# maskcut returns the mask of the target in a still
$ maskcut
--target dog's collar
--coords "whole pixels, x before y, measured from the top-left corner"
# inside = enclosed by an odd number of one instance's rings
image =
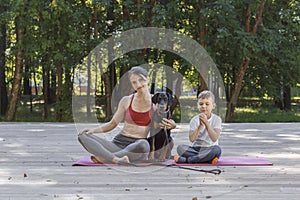
[[[165,111],[159,111],[157,112],[159,117],[166,116],[167,119],[171,118],[170,117],[170,112],[169,108]]]

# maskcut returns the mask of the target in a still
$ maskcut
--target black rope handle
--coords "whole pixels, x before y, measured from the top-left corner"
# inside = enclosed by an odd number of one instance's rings
[[[144,167],[153,165],[169,167],[177,168],[182,169],[194,171],[208,173],[212,174],[217,175],[221,174],[222,171],[219,169],[215,169],[209,170],[199,169],[188,167],[181,166],[174,164],[165,164],[158,162],[154,162],[136,163],[129,163],[120,161],[120,162],[117,163],[120,165],[127,166]]]
[[[201,172],[215,174],[213,175],[217,175],[221,174],[222,171],[219,169],[206,170],[193,168],[180,166],[176,165],[166,165],[167,167],[171,167],[176,168],[189,170]]]

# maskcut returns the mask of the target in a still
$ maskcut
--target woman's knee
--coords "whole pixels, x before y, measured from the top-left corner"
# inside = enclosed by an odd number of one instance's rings
[[[89,147],[88,142],[89,144],[88,139],[88,135],[85,133],[80,134],[78,136],[78,140],[81,145],[88,151]]]
[[[84,145],[88,139],[88,134],[86,133],[82,133],[78,135],[78,139],[81,144]]]
[[[146,153],[150,152],[150,146],[147,140],[139,140],[138,142],[138,146],[137,144],[140,153]]]

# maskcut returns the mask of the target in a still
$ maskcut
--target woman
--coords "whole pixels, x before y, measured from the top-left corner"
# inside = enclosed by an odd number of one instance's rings
[[[97,128],[91,130],[89,129],[85,129],[81,131],[78,137],[79,141],[87,151],[94,155],[91,157],[94,162],[99,163],[119,163],[124,162],[128,163],[140,160],[147,160],[150,149],[148,141],[146,140],[149,130],[152,116],[155,110],[151,100],[151,95],[148,88],[149,79],[147,71],[138,66],[137,67],[133,67],[128,71],[130,83],[136,92],[133,94],[128,96],[124,96],[120,101],[116,112],[110,121]],[[104,133],[113,130],[124,119],[124,125],[121,131],[114,137],[112,141],[109,141],[94,135],[94,133]],[[164,119],[162,126],[165,126],[169,129],[175,128],[175,121]]]

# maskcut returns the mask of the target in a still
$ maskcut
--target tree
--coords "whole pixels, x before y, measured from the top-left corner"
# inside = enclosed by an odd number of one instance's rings
[[[6,41],[6,25],[4,21],[0,26],[1,30],[0,41],[0,115],[5,115],[6,111],[7,111],[8,101],[6,80],[5,69],[5,59]]]
[[[81,64],[86,58],[89,52],[105,39],[120,32],[139,27],[157,27],[171,29],[181,32],[194,39],[206,49],[217,65],[225,83],[228,103],[226,120],[230,121],[232,117],[240,96],[245,94],[271,97],[286,109],[289,109],[290,101],[289,89],[296,84],[299,74],[299,16],[299,0],[278,1],[247,0],[235,1],[214,0],[180,1],[182,0],[166,1],[157,0],[145,1],[122,0],[102,1],[67,0],[57,1],[20,0],[13,4],[10,0],[2,0],[0,8],[1,14],[0,25],[1,29],[0,40],[0,95],[1,113],[4,113],[8,104],[6,87],[13,90],[9,103],[9,119],[13,120],[17,109],[19,94],[30,91],[29,84],[32,80],[43,84],[44,116],[47,120],[50,113],[49,105],[55,105],[56,120],[61,121],[68,120],[72,117],[71,113],[72,77],[77,66],[84,68]],[[132,66],[147,63],[154,63],[163,64],[173,68],[183,75],[194,85],[198,85],[203,89],[207,87],[194,66],[170,52],[159,49],[140,49],[130,52],[118,59],[114,60],[111,47],[109,55],[112,55],[109,62],[110,66],[103,65],[106,61],[98,62],[96,69],[100,74],[94,81],[97,88],[97,93],[107,97],[106,113],[108,118],[112,115],[110,104],[112,91],[116,83]],[[176,89],[181,88],[179,79]],[[96,55],[98,61],[103,58]],[[180,95],[180,91],[175,91],[176,95]],[[22,19],[22,27],[18,24]],[[167,84],[168,89],[172,83]]]
[[[50,4],[45,6],[44,9],[39,8],[39,30],[42,36],[39,41],[42,48],[41,50],[43,58],[44,80],[44,98],[45,102],[52,103],[51,99],[54,99],[55,105],[55,117],[57,121],[71,120],[72,118],[71,112],[72,108],[71,98],[73,89],[72,86],[72,77],[73,69],[88,53],[90,48],[92,48],[92,41],[91,36],[92,30],[90,26],[92,18],[90,14],[93,6],[83,1],[72,0],[74,1],[54,1]],[[46,114],[48,104],[46,104],[44,109]],[[54,90],[54,95],[52,94]]]
[[[268,95],[273,98],[277,106],[282,110],[291,110],[291,87],[294,87],[297,83],[300,73],[300,69],[299,65],[300,61],[299,35],[300,27],[300,20],[298,15],[299,11],[299,1],[276,1],[271,5],[267,7],[263,28],[261,31],[266,41],[261,41],[264,45],[263,51],[268,55],[270,67],[265,70],[267,74],[263,74],[261,81],[262,88],[264,88]],[[255,60],[262,60],[258,56]],[[272,47],[270,50],[270,43]]]
[[[234,112],[237,102],[239,96],[242,88],[242,82],[246,71],[249,65],[250,61],[252,57],[252,49],[245,47],[245,51],[247,51],[247,54],[243,56],[242,60],[238,68],[237,74],[234,83],[234,87],[230,98],[227,106],[227,110],[225,119],[226,121],[230,121]],[[250,37],[255,35],[257,31],[257,29],[260,24],[262,20],[263,13],[265,4],[265,1],[261,1],[258,6],[257,12],[255,16],[256,17],[253,17],[251,4],[248,4],[247,6],[245,18],[245,31],[250,34],[249,35]],[[251,43],[251,41],[248,42]]]
[[[23,47],[22,42],[23,44],[24,28],[24,19],[23,14],[24,16],[25,5],[20,5],[20,14],[16,16],[15,20],[16,32],[17,47],[16,52],[16,61],[15,66],[14,77],[12,86],[11,95],[7,112],[5,118],[5,120],[10,121],[14,120],[16,115],[17,105],[19,101],[21,89],[21,84],[23,69]]]
[[[7,22],[8,20],[3,16],[6,16],[8,9],[8,2],[6,1],[4,2],[2,2],[0,6],[0,13],[2,13],[2,16],[0,22],[0,115],[5,115],[7,110],[8,104],[8,99],[7,88],[6,79],[5,68],[6,70],[5,62],[6,58],[5,53],[6,49],[7,35],[6,30],[7,32]]]

